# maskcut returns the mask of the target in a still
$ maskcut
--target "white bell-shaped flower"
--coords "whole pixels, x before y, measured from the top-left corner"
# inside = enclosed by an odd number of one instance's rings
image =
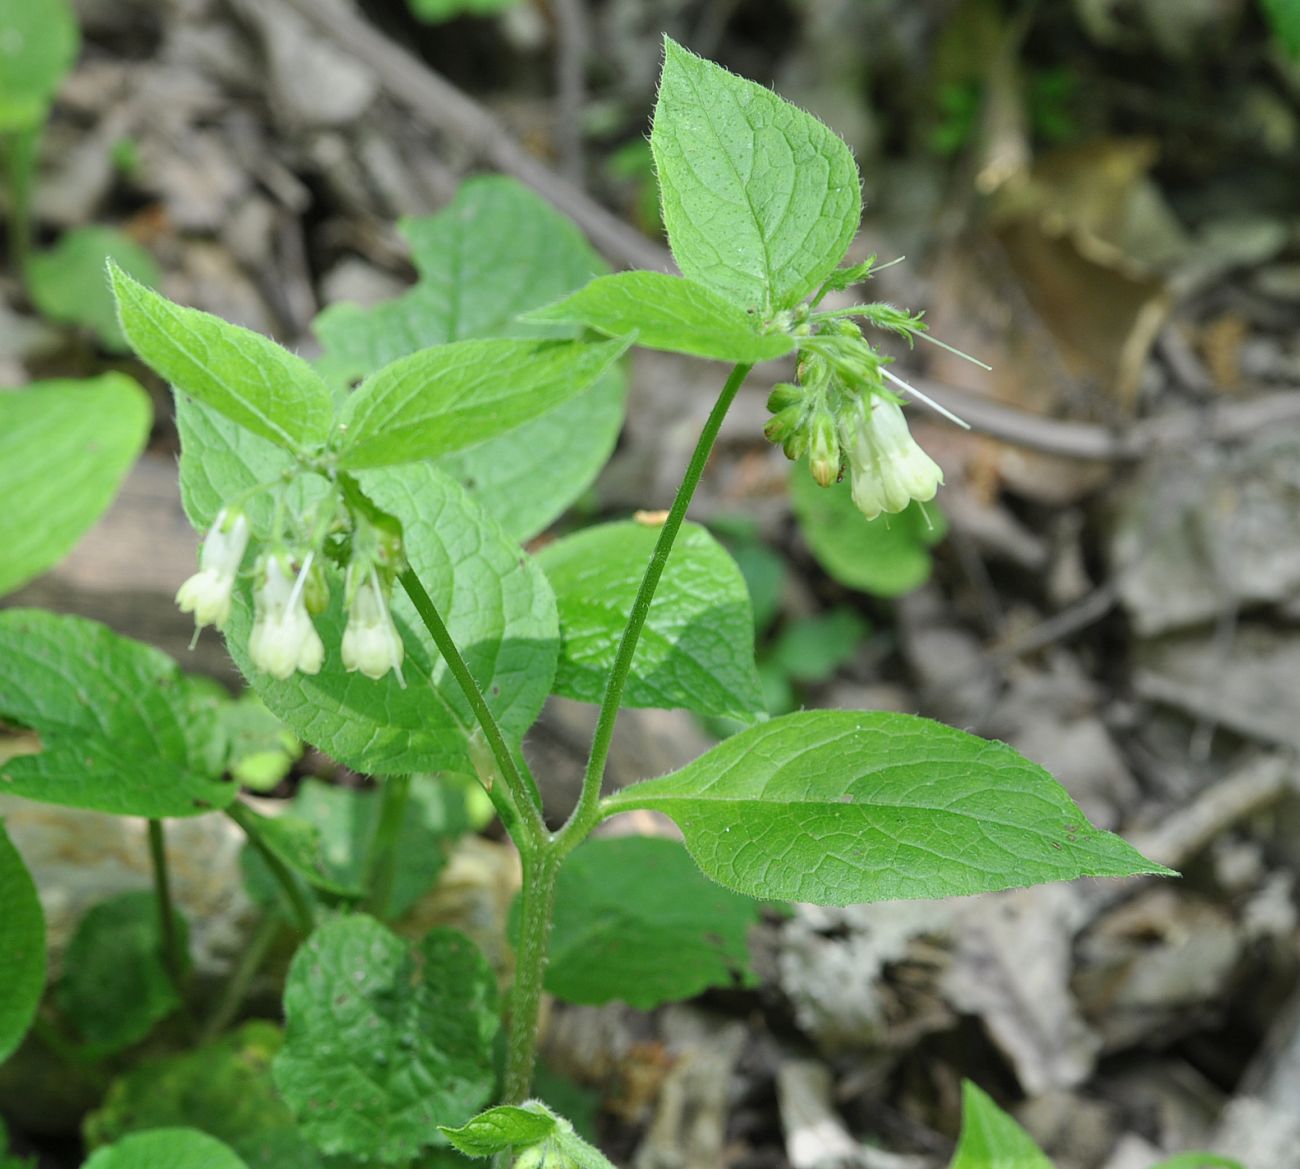
[[[842,423],[843,447],[850,467],[852,499],[869,520],[883,513],[901,513],[913,500],[924,502],[933,499],[943,479],[942,471],[914,440],[899,404],[874,395],[869,404],[850,414]]]
[[[222,509],[218,514],[202,546],[200,554],[200,571],[188,578],[180,587],[176,595],[176,602],[182,612],[193,612],[197,629],[212,624],[222,630],[230,614],[232,593],[237,573],[248,543],[250,531],[247,518],[242,511]]]
[[[295,578],[281,553],[271,553],[259,562],[257,583],[254,594],[255,618],[249,641],[249,654],[256,667],[281,680],[286,679],[296,670],[313,675],[319,672],[324,660],[324,646],[306,610],[303,584],[305,575],[310,569],[310,563],[304,565],[302,572]]]
[[[351,591],[348,622],[342,640],[341,650],[343,663],[348,671],[358,671],[373,679],[382,678],[391,668],[402,682],[401,667],[404,656],[404,645],[392,619],[389,605],[374,568],[370,566]]]

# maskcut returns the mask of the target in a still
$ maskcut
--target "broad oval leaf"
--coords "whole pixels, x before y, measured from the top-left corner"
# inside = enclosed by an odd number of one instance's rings
[[[856,232],[861,212],[860,176],[846,143],[819,121],[759,84],[738,77],[665,38],[665,56],[651,138],[660,188],[664,222],[674,256],[683,273],[741,307],[756,309],[766,318],[803,300],[835,269]]]
[[[316,930],[293,958],[285,988],[286,1043],[272,1065],[275,1082],[307,1137],[324,1152],[389,1162],[409,1160],[427,1145],[445,1143],[438,1126],[463,1124],[488,1098],[494,1086],[493,1041],[498,1027],[495,976],[471,940],[452,930],[435,930],[413,947],[370,917],[361,915],[333,920]]]
[[[594,343],[497,339],[457,342],[426,349],[394,362],[368,377],[346,401],[339,420],[337,448],[340,466],[355,469],[396,465],[440,456],[489,440],[564,403],[593,384],[626,349],[624,340]]]
[[[35,731],[42,745],[35,754],[15,756],[0,765],[0,791],[44,802],[117,814],[159,818],[192,816],[225,806],[235,797],[234,785],[218,781],[219,765],[212,750],[217,720],[216,706],[195,701],[191,687],[172,660],[159,651],[116,634],[98,622],[34,610],[14,609],[0,612],[0,717]]]
[[[137,355],[182,393],[204,402],[246,429],[291,451],[315,448],[327,438],[333,416],[333,397],[321,378],[306,361],[257,332],[230,324],[213,315],[175,304],[131,278],[110,261],[109,267],[122,330]]]
[[[612,453],[622,426],[627,379],[619,366],[613,366],[590,388],[555,409],[479,445],[441,457],[435,464],[458,481],[468,494],[516,540],[525,541],[543,531],[589,487]]]
[[[709,288],[685,278],[649,271],[634,271],[599,277],[565,299],[527,314],[529,321],[574,323],[584,325],[611,336],[635,335],[638,346],[739,363],[757,363],[785,355],[794,348],[794,338],[787,333],[759,333],[755,316]]]
[[[712,986],[754,985],[746,934],[759,917],[760,903],[731,892],[706,879],[679,842],[663,838],[628,836],[584,841],[559,872],[550,956],[545,974],[545,988],[566,1002],[596,1005],[618,1000],[645,1011],[662,1004],[687,999]]]
[[[682,527],[666,567],[633,660],[622,702],[631,707],[685,708],[701,714],[727,716],[749,722],[766,709],[753,655],[753,620],[749,594],[742,575],[728,553],[700,526],[687,523]],[[561,652],[554,688],[557,695],[599,703],[631,606],[659,534],[659,528],[634,522],[618,522],[589,528],[546,545],[537,556],[554,589],[559,609]]]
[[[21,857],[9,839],[4,823],[0,821],[0,934],[0,1064],[16,1049],[30,1026],[41,998],[46,976],[45,922],[35,886]]]
[[[178,1008],[182,1000],[163,961],[163,944],[157,900],[151,891],[128,892],[94,905],[79,923],[66,951],[64,974],[56,989],[58,1006],[96,1056],[110,1055],[143,1039],[155,1025]],[[187,946],[188,930],[183,917],[175,916],[182,947]]]
[[[1119,837],[1091,826],[1065,791],[1049,774],[1007,746],[910,715],[845,711],[809,711],[788,715],[733,736],[679,771],[625,788],[603,802],[608,814],[640,807],[664,812],[679,823],[693,857],[707,875],[730,888],[753,896],[836,905],[894,899],[941,898],[1079,877],[1170,873],[1142,856]]]
[[[853,502],[848,481],[822,488],[812,477],[805,460],[792,469],[790,481],[791,503],[812,553],[830,577],[849,587],[878,597],[899,597],[922,585],[929,578],[932,566],[930,548],[943,539],[947,531],[946,519],[935,504],[911,503],[904,512],[868,520]]]
[[[244,1161],[225,1144],[198,1130],[186,1128],[172,1128],[146,1131],[127,1136],[115,1144],[96,1151],[84,1165],[83,1169],[176,1169],[249,1169]]]
[[[963,1118],[959,1143],[949,1169],[1053,1169],[1052,1163],[1019,1124],[995,1104],[990,1097],[970,1081],[963,1081]]]
[[[505,732],[517,742],[535,720],[551,688],[559,642],[554,596],[539,567],[446,475],[426,463],[360,473],[358,477],[369,498],[403,523],[405,554],[436,604]],[[378,681],[344,670],[339,649],[345,623],[341,579],[331,571],[331,605],[315,622],[327,649],[321,673],[278,681],[254,669],[246,651],[252,616],[248,581],[239,584],[226,637],[233,656],[268,708],[298,735],[352,768],[377,774],[446,770],[474,773],[465,742],[476,723],[464,697],[404,593],[395,589],[392,608],[407,651],[404,688],[391,673]],[[223,503],[258,483],[275,479],[289,464],[288,455],[195,402],[177,398],[178,424],[182,436],[181,487],[183,505],[196,528],[210,524]],[[254,535],[264,539],[270,530],[273,502],[265,493],[247,502]],[[301,479],[299,502],[324,489],[323,480]]]
[[[0,516],[0,594],[8,593],[57,563],[104,512],[144,445],[152,413],[147,395],[133,379],[116,372],[85,381],[62,380],[34,383],[20,390],[0,393]]]
[[[452,201],[435,216],[401,219],[397,229],[407,239],[418,274],[417,284],[400,296],[367,309],[347,302],[328,306],[313,323],[326,351],[318,366],[333,381],[343,383],[374,372],[397,359],[438,344],[490,337],[574,337],[573,329],[521,323],[520,315],[578,288],[608,269],[574,224],[524,184],[506,176],[480,176],[463,182]]]
[[[606,267],[573,223],[524,185],[507,176],[483,176],[464,181],[452,202],[437,215],[400,221],[399,230],[409,242],[419,277],[417,285],[394,299],[366,309],[346,302],[329,306],[313,323],[326,351],[317,365],[328,381],[341,386],[431,345],[484,337],[573,338],[575,326],[527,324],[518,315],[582,286]],[[526,540],[543,530],[587,489],[613,450],[622,422],[626,380],[615,366],[592,386],[558,407],[478,445],[443,456],[438,461],[515,539]]]

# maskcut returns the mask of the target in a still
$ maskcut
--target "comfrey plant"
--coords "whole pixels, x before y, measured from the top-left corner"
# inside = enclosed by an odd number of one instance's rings
[[[682,277],[643,271],[604,276],[580,237],[529,194],[500,179],[475,180],[436,220],[406,225],[423,278],[406,296],[370,311],[336,305],[316,322],[327,353],[315,367],[263,337],[171,302],[113,270],[122,328],[137,354],[176,388],[184,507],[205,536],[198,569],[176,596],[198,627],[217,626],[257,695],[294,733],[380,784],[362,858],[351,868],[329,867],[303,801],[279,818],[258,815],[221,776],[228,746],[198,689],[162,657],[89,622],[15,610],[0,616],[0,714],[40,735],[41,749],[0,765],[4,791],[151,819],[169,974],[184,986],[184,940],[165,895],[161,821],[223,809],[247,833],[271,896],[303,938],[284,987],[285,1034],[266,1041],[277,1096],[266,1105],[282,1157],[289,1141],[304,1164],[440,1165],[512,1151],[523,1166],[597,1166],[609,1163],[531,1095],[541,996],[649,1007],[744,974],[744,933],[759,898],[832,904],[960,895],[1075,877],[1165,873],[1117,837],[1090,826],[1059,784],[1005,745],[903,714],[809,710],[767,720],[754,662],[750,602],[735,562],[686,514],[727,411],[754,363],[794,356],[798,380],[774,391],[767,434],[827,486],[848,470],[855,502],[869,518],[933,498],[942,475],[911,437],[895,391],[909,392],[855,321],[925,338],[921,320],[882,303],[824,311],[823,297],[869,278],[872,266],[839,267],[860,220],[860,178],[846,145],[812,116],[668,41],[652,136],[665,222]],[[519,852],[523,885],[514,916],[503,1071],[496,1066],[497,978],[469,938],[440,928],[412,945],[388,929],[403,874],[396,868],[430,773],[477,780]],[[552,541],[531,557],[520,549],[586,487],[611,449],[622,411],[618,359],[634,344],[732,363],[664,518],[606,524]],[[621,706],[679,707],[745,726],[681,770],[607,793],[602,784]],[[522,747],[525,736],[552,692],[600,706],[579,800],[565,823],[553,828]],[[685,840],[587,840],[600,822],[635,808],[664,812]],[[200,1139],[165,1128],[119,1141],[113,1169],[163,1161],[156,1142]],[[264,1165],[267,1146],[215,1117],[212,1130],[239,1149],[220,1165]],[[0,1041],[18,1041],[41,990],[33,975]],[[205,1050],[207,1075],[229,1058],[234,1035]],[[225,1006],[207,1031],[218,1036],[237,1011]]]

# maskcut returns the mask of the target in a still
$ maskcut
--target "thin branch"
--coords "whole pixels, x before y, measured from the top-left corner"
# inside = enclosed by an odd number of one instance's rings
[[[667,250],[649,240],[582,191],[527,153],[491,113],[382,33],[352,9],[334,0],[284,0],[315,32],[371,68],[386,92],[422,119],[478,153],[498,169],[521,180],[580,226],[595,246],[611,260],[632,267],[672,271],[673,265]]]

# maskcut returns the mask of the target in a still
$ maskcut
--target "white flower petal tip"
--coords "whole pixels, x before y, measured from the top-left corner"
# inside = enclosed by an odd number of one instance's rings
[[[884,513],[896,514],[905,510],[912,501],[927,502],[933,499],[943,481],[943,472],[914,440],[899,405],[876,397],[852,433],[844,435],[844,444],[850,469],[852,498],[869,521]]]
[[[208,625],[223,628],[230,614],[232,594],[238,570],[248,543],[250,532],[247,517],[241,512],[222,509],[203,543],[200,553],[200,571],[190,577],[180,586],[175,599],[181,611],[195,614],[196,630]]]
[[[324,645],[306,610],[302,589],[295,586],[295,578],[285,568],[279,555],[272,554],[263,559],[255,596],[255,619],[249,642],[250,657],[258,669],[280,680],[287,680],[295,671],[311,675],[318,673],[323,665],[325,653]]]
[[[404,645],[391,617],[387,601],[372,573],[370,578],[362,580],[357,586],[351,604],[348,623],[343,636],[341,650],[344,667],[351,672],[359,672],[372,679],[379,680],[392,669],[396,674],[400,685],[404,686],[401,668],[404,657]]]

